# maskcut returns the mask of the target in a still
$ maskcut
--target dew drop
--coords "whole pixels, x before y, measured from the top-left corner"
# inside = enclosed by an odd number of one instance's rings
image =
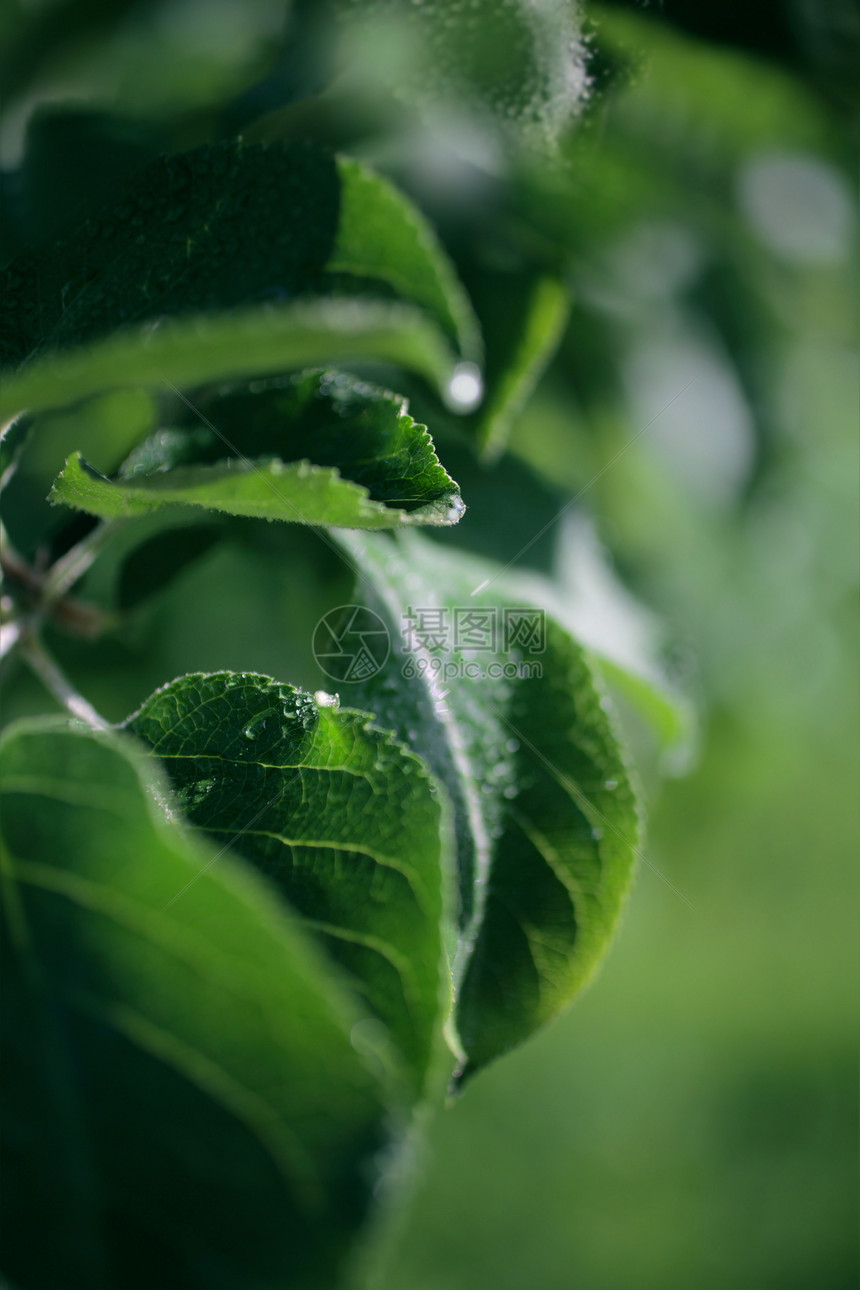
[[[340,702],[339,694],[331,694],[323,690],[317,690],[313,696],[316,705],[321,708],[330,708],[336,710],[339,708]]]
[[[479,404],[483,395],[483,382],[480,370],[475,363],[464,362],[457,365],[449,383],[447,394],[447,401],[452,410],[463,413],[470,411]]]
[[[614,779],[607,779],[604,786],[606,790],[611,791],[617,789],[618,785],[618,781]]]
[[[462,517],[466,509],[465,504],[458,495],[452,498],[449,508],[445,513],[443,522],[446,524],[454,524]]]

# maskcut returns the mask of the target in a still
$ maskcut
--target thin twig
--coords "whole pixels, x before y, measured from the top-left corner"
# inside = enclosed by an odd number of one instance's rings
[[[100,635],[115,625],[116,615],[92,604],[69,597],[63,593],[63,584],[70,585],[85,572],[87,555],[91,564],[107,533],[89,547],[88,552],[77,554],[72,566],[57,583],[49,599],[46,594],[46,585],[51,573],[44,575],[28,564],[15,552],[0,524],[0,574],[16,585],[25,595],[29,608],[18,617],[33,624],[46,614],[64,628],[75,635],[92,638]]]
[[[64,597],[74,584],[80,580],[91,566],[104,545],[113,534],[125,521],[119,517],[99,524],[52,565],[45,578],[42,601],[45,610],[49,611],[51,607]]]
[[[5,488],[16,471],[17,463],[18,453],[13,451],[12,459],[0,477],[0,492]],[[22,417],[26,415],[26,412],[20,412],[16,414],[0,427],[0,442],[10,432],[17,421]]]
[[[21,638],[19,647],[20,653],[48,690],[71,715],[83,721],[95,730],[106,730],[109,724],[72,685],[36,636],[29,633]]]

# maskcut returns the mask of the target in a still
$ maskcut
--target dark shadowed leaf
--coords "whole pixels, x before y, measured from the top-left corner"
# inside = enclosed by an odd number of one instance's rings
[[[58,368],[67,385],[66,401],[125,380],[184,382],[264,371],[283,371],[299,365],[281,314],[298,297],[349,294],[350,280],[358,281],[357,294],[366,297],[374,284],[421,309],[424,335],[418,347],[428,352],[421,363],[438,377],[438,358],[449,343],[475,355],[480,348],[477,328],[466,297],[429,225],[388,183],[354,161],[340,161],[319,147],[297,144],[245,145],[239,139],[156,160],[138,173],[119,202],[79,225],[61,241],[18,256],[1,275],[2,358],[7,367],[42,358],[49,378],[55,370],[48,355],[70,349],[71,369]],[[184,369],[181,360],[154,366],[148,335],[168,319],[196,319],[204,334],[195,350],[201,360],[206,333],[225,326],[224,312],[267,303],[279,338],[269,356],[246,351],[236,333],[221,366]],[[332,348],[320,352],[318,336],[310,361],[336,359],[345,353],[337,333],[351,328],[335,309],[327,339]],[[358,356],[399,359],[382,341],[358,346]],[[113,373],[99,360],[113,333],[121,368]],[[140,372],[123,375],[123,359],[132,366],[140,350]],[[48,406],[36,391],[27,397],[26,407]],[[21,401],[32,366],[19,376]],[[189,334],[180,327],[176,340],[181,349]],[[80,347],[99,342],[88,360]]]
[[[363,1016],[269,887],[233,859],[201,845],[168,819],[153,795],[155,767],[125,738],[33,723],[9,729],[0,746],[2,792],[4,1168],[2,1272],[25,1290],[146,1290],[156,1283],[174,1290],[232,1290],[331,1287],[370,1202],[375,1154],[387,1142],[384,1043],[374,1069],[350,1040]]]
[[[82,103],[65,104],[43,104],[28,117],[24,153],[20,167],[9,176],[10,192],[3,211],[8,227],[2,248],[4,263],[25,247],[53,242],[114,199],[128,183],[134,171],[151,162],[165,148],[167,140],[163,127],[128,116],[115,115]]]
[[[9,361],[20,361],[35,351],[61,349],[90,342],[120,328],[160,318],[232,308],[255,300],[292,298],[318,283],[337,233],[339,185],[334,158],[321,150],[305,146],[262,148],[228,142],[158,159],[138,174],[117,203],[84,222],[50,248],[18,256],[4,272],[4,346],[9,347]]]

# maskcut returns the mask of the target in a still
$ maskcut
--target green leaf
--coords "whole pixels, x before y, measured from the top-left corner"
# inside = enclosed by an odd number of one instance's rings
[[[210,381],[275,373],[326,363],[335,364],[360,360],[384,361],[415,371],[441,387],[447,384],[456,362],[443,336],[422,311],[408,305],[378,300],[329,298],[281,305],[266,305],[225,314],[199,315],[143,326],[124,328],[94,344],[38,358],[0,383],[0,419],[11,417],[22,409],[37,410],[66,405],[101,392],[126,385],[191,387]]]
[[[63,1285],[71,1290],[142,1290],[155,1284],[183,1290],[230,1290],[331,1287],[370,1204],[375,1154],[387,1140],[384,1045],[374,1067],[357,1051],[361,1014],[268,885],[229,856],[205,848],[164,816],[151,766],[125,737],[32,723],[9,728],[1,742],[2,800],[4,1159],[2,1274],[23,1287]]]
[[[413,745],[450,792],[456,811],[460,905],[460,947],[453,971],[457,998],[455,1018],[463,1059],[457,1078],[461,1081],[521,1041],[568,1003],[593,975],[617,924],[632,871],[638,833],[636,801],[627,770],[583,650],[557,622],[507,593],[497,569],[407,533],[396,544],[381,536],[344,534],[342,542],[376,592],[369,603],[387,624],[392,640],[392,658],[374,678],[356,687],[356,700]],[[474,613],[495,624],[498,640],[486,649],[445,648]],[[505,623],[545,623],[544,649],[504,644]],[[441,627],[441,649],[418,632],[404,642],[400,633],[408,623]]]
[[[412,523],[451,524],[464,512],[457,487],[438,462],[428,431],[408,415],[404,398],[336,372],[307,372],[299,376],[229,393],[205,402],[193,426],[159,431],[131,454],[116,480],[108,481],[75,454],[54,484],[51,499],[104,517],[142,514],[176,503],[192,504],[246,516],[342,527],[380,528]]]
[[[242,855],[275,883],[336,960],[349,973],[375,1013],[385,1022],[405,1061],[416,1093],[425,1086],[434,1056],[440,1026],[444,976],[441,934],[443,842],[446,830],[442,803],[420,760],[374,726],[367,714],[320,704],[309,694],[249,673],[185,676],[157,691],[125,725],[162,760],[188,819],[217,843]]]
[[[341,183],[339,223],[335,243],[327,265],[328,271],[349,273],[386,282],[400,297],[424,306],[440,322],[463,356],[478,363],[482,356],[480,333],[472,307],[433,229],[417,209],[388,181],[354,160],[340,156],[336,164]]]
[[[15,364],[39,354],[91,345],[119,332],[114,343],[137,354],[150,328],[170,319],[216,315],[208,326],[217,325],[222,312],[270,301],[275,318],[299,296],[357,293],[345,275],[363,280],[359,296],[376,282],[422,310],[424,373],[439,376],[439,357],[449,342],[480,348],[476,327],[468,302],[443,251],[422,216],[384,181],[363,167],[307,144],[244,145],[241,140],[203,146],[183,154],[159,158],[137,174],[118,204],[83,222],[63,241],[18,256],[2,275],[2,353],[5,364]],[[270,370],[281,371],[297,365],[281,319],[277,340],[266,354],[249,354],[246,366],[241,349],[223,356],[223,367],[184,374],[180,367],[153,375],[144,355],[134,381],[204,379]],[[337,359],[345,353],[339,332],[355,330],[348,317],[339,326],[337,309],[327,325],[332,349],[321,351],[311,336],[293,338],[311,345],[309,361]],[[402,359],[402,349],[378,341],[358,350],[358,356]],[[109,385],[124,379],[100,364],[97,345],[91,371]],[[97,384],[76,390],[73,366],[66,401],[100,388]],[[375,331],[389,321],[380,316],[365,326]],[[303,320],[313,330],[313,314]]]

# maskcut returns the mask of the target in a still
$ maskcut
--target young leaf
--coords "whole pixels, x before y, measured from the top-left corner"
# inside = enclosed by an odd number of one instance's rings
[[[357,699],[414,746],[448,788],[456,810],[461,938],[454,973],[457,998],[455,1018],[463,1054],[460,1081],[515,1045],[559,1011],[592,976],[616,927],[631,875],[638,831],[636,803],[627,771],[583,651],[559,625],[528,604],[509,598],[490,567],[410,534],[396,544],[382,537],[343,535],[342,540],[375,590],[370,606],[389,624],[393,655],[384,669],[357,688]],[[433,635],[452,648],[434,649]],[[412,640],[400,640],[405,624]]]
[[[2,1274],[21,1287],[62,1285],[70,1290],[141,1290],[156,1284],[179,1290],[238,1290],[276,1285],[301,1290],[331,1286],[370,1203],[375,1153],[387,1141],[385,1087],[351,1039],[362,1016],[270,889],[231,857],[206,849],[166,818],[154,799],[153,765],[124,738],[31,722],[8,729],[0,743],[2,798],[4,1165]],[[51,1214],[50,1240],[45,1239],[45,1213]]]
[[[384,528],[406,523],[454,524],[464,510],[457,487],[437,460],[427,428],[412,421],[401,397],[337,372],[307,372],[299,376],[229,393],[205,403],[204,424],[194,412],[194,425],[158,432],[133,452],[114,481],[106,480],[75,455],[55,482],[51,499],[103,516],[142,514],[172,503],[192,504],[246,516],[346,527]]]
[[[223,673],[182,677],[159,690],[125,724],[162,760],[189,821],[217,843],[244,856],[276,884],[338,963],[348,971],[376,1014],[385,1022],[405,1061],[416,1093],[425,1086],[439,1031],[443,989],[441,930],[444,821],[442,804],[421,761],[372,725],[368,714],[317,704],[311,695],[256,675]]]

